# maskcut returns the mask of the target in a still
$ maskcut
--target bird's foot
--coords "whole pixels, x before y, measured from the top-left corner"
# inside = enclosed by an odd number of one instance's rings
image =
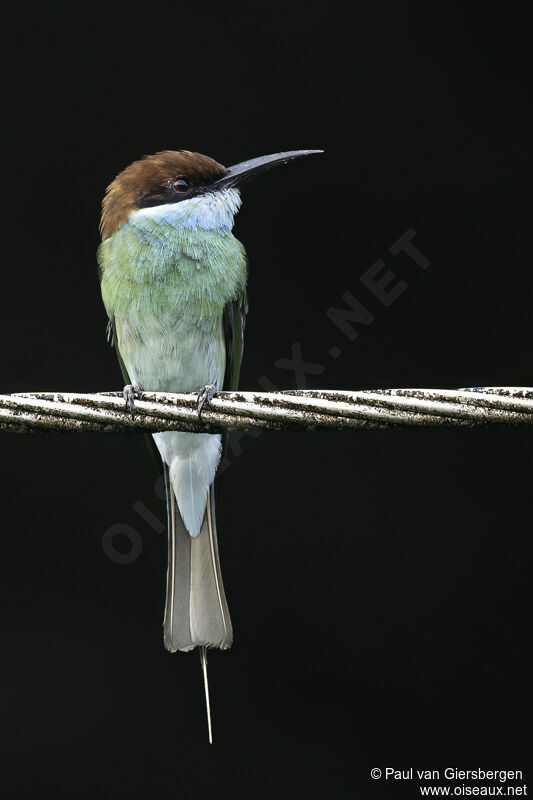
[[[124,387],[123,391],[123,395],[125,403],[125,408],[129,411],[132,421],[135,417],[135,400],[140,399],[141,395],[135,388],[133,385],[129,384]]]
[[[198,417],[201,421],[202,410],[205,404],[209,407],[214,396],[218,391],[216,385],[206,385],[199,393],[198,397],[198,401],[197,408]]]

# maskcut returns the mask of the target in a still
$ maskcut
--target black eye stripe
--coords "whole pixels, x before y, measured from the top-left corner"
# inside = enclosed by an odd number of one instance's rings
[[[145,208],[160,205],[176,203],[204,193],[209,187],[209,183],[197,182],[183,176],[179,176],[168,180],[164,185],[151,188],[144,192],[138,197],[137,202],[138,208]]]

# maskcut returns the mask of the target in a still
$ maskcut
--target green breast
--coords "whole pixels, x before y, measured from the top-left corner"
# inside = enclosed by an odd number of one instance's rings
[[[108,315],[114,320],[119,351],[132,381],[136,381],[146,389],[182,391],[194,390],[208,383],[219,384],[223,374],[225,357],[222,330],[222,314],[227,303],[237,298],[246,285],[247,265],[244,248],[227,228],[211,230],[176,228],[146,218],[141,226],[125,225],[101,245],[98,256],[101,272],[102,295]]]
[[[194,230],[166,227],[147,218],[142,227],[125,225],[101,245],[98,255],[102,279],[102,295],[109,317],[153,304],[164,303],[166,309],[174,307],[177,313],[189,313],[201,318],[220,313],[229,300],[234,300],[244,288],[247,275],[247,264],[244,248],[228,229],[222,228],[211,230]]]

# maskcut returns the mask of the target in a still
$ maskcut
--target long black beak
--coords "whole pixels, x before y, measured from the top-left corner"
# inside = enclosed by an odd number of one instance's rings
[[[230,167],[226,168],[222,176],[214,182],[213,187],[217,189],[236,186],[240,185],[261,173],[279,165],[285,164],[295,159],[309,155],[323,153],[323,150],[297,150],[268,155],[245,161]]]

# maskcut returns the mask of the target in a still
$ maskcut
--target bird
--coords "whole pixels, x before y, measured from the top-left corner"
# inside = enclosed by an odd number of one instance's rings
[[[228,167],[201,153],[185,150],[164,150],[135,161],[118,174],[107,188],[102,203],[100,230],[102,240],[97,253],[102,298],[108,317],[108,336],[116,352],[125,383],[124,398],[131,413],[135,414],[135,401],[144,391],[185,393],[198,392],[198,414],[218,390],[237,390],[243,351],[245,321],[248,308],[247,293],[248,262],[245,249],[232,232],[235,216],[240,208],[242,187],[262,172],[323,150],[295,150],[258,157]],[[210,743],[212,735],[207,668],[207,648],[229,649],[234,637],[220,567],[214,501],[214,482],[221,455],[222,439],[220,434],[179,431],[153,433],[153,442],[161,458],[166,491],[168,526],[168,560],[163,644],[171,653],[199,648],[204,681]]]

